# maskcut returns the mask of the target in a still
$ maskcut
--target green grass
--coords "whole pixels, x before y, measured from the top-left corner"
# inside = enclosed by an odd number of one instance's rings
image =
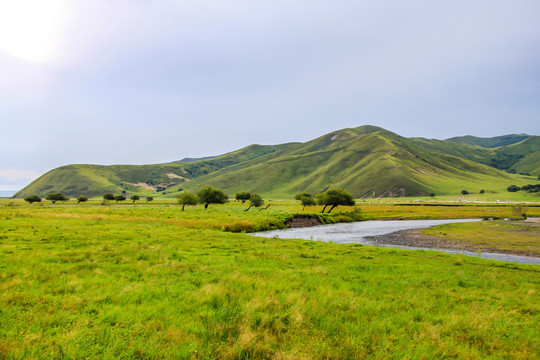
[[[451,240],[456,243],[464,245],[475,250],[494,252],[505,252],[540,257],[540,223],[536,222],[512,221],[483,221],[481,222],[448,224],[436,226],[431,228],[422,230],[423,235],[436,236]]]
[[[185,228],[180,222],[194,218],[204,224],[197,208],[181,212],[178,207],[158,206],[26,206],[0,207],[0,358],[209,359],[361,359],[425,359],[462,358],[473,359],[538,359],[540,344],[540,279],[538,267],[512,264],[425,251],[410,251],[297,240],[261,238],[201,228]],[[242,213],[235,206],[215,206],[206,216],[217,221],[234,215],[252,221],[270,212]],[[379,215],[382,209],[371,209]]]

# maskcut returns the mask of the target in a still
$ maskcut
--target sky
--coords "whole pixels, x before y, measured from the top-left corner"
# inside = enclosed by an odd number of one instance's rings
[[[464,135],[487,137],[518,133],[540,135],[540,4],[538,0],[441,1],[287,0],[0,0],[0,191],[20,189],[45,172],[59,166],[76,163],[109,164],[138,164],[170,162],[187,157],[201,157],[226,153],[254,143],[271,144],[309,140],[338,129],[369,124],[379,126],[404,136],[442,139]]]

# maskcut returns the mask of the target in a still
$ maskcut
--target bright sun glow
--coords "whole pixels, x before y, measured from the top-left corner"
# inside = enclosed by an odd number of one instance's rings
[[[52,61],[57,57],[62,33],[67,20],[68,0],[0,0],[0,52],[25,61],[35,63],[40,63]]]

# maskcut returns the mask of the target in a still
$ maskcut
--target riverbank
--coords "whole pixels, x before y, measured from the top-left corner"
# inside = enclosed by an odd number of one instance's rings
[[[533,257],[540,257],[540,222],[536,219],[530,221],[488,221],[439,225],[428,229],[419,229],[401,230],[388,234],[364,237],[369,240],[380,244],[398,246],[407,246],[421,248],[446,249],[456,249],[461,251],[495,253]]]

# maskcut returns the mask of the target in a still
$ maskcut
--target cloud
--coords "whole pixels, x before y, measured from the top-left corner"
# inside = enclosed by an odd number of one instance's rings
[[[32,181],[41,175],[41,173],[34,170],[9,169],[8,169],[0,169],[0,183],[11,182]]]

